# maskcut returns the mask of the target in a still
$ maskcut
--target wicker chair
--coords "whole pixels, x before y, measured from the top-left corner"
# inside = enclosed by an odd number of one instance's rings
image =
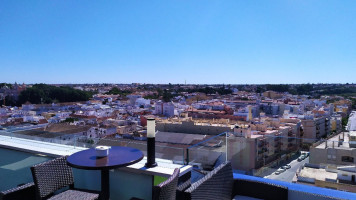
[[[4,191],[0,192],[0,200],[23,200],[25,196],[26,198],[26,200],[35,200],[36,198],[35,190],[35,186],[33,182],[22,185],[20,185],[14,188]]]
[[[176,192],[178,181],[180,169],[178,168],[176,168],[170,178],[163,182],[158,185],[159,186],[154,186],[153,196],[153,200],[175,200],[176,198]]]
[[[91,192],[76,190],[74,188],[74,181],[73,177],[72,168],[67,165],[66,160],[67,157],[60,157],[31,167],[31,171],[33,176],[34,181],[36,190],[36,196],[38,200],[46,199],[57,200],[77,199],[94,200],[99,198],[99,194]],[[63,192],[55,195],[52,194],[60,189],[64,188],[69,186],[69,190]]]
[[[178,168],[176,168],[171,176],[165,181],[156,186],[153,187],[153,200],[175,200],[176,198],[176,194],[178,181],[180,169]],[[133,200],[142,200],[142,199],[134,197],[130,199]]]
[[[230,162],[225,162],[216,168],[201,179],[193,184],[187,189],[183,192],[177,191],[179,199],[190,200],[188,199],[201,200],[214,200],[219,199],[223,200],[240,199],[235,196],[245,197],[249,197],[270,200],[268,199],[279,200],[283,200],[288,199],[288,190],[286,187],[254,181],[244,180],[239,179],[235,180],[233,178],[233,174],[231,164]]]
[[[190,200],[188,199],[201,200],[208,200],[227,199],[232,200],[233,177],[232,170],[230,162],[225,163],[220,165],[201,179],[193,184],[187,189],[182,193],[178,195],[180,199],[185,199]]]

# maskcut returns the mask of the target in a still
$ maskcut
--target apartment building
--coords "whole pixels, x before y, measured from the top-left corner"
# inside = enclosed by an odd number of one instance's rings
[[[294,182],[301,184],[312,185],[319,187],[328,188],[345,191],[352,192],[356,192],[356,183],[355,179],[356,175],[356,170],[355,166],[344,166],[338,167],[331,165],[320,165],[310,164],[306,163],[304,166],[297,171]]]
[[[340,133],[342,130],[342,116],[339,114],[334,113],[330,118],[331,131],[333,132]]]
[[[355,111],[351,112],[351,113],[349,117],[348,123],[346,129],[349,131],[356,131],[356,111]]]
[[[356,131],[352,131],[350,132],[344,132],[337,135],[327,140],[317,144],[310,148],[310,163],[315,164],[325,163],[337,165],[352,165],[356,164]]]
[[[233,126],[229,124],[223,124],[203,123],[199,123],[189,119],[188,120],[180,121],[160,121],[156,123],[156,128],[158,131],[165,132],[170,132],[185,133],[194,134],[213,135],[217,135],[224,132],[231,132]]]
[[[250,172],[254,169],[257,169],[282,157],[281,156],[298,150],[300,145],[299,140],[296,139],[300,133],[300,127],[301,123],[300,120],[292,119],[281,121],[274,121],[270,119],[266,119],[265,121],[259,123],[255,122],[248,124],[235,125],[233,135],[228,137],[228,158],[232,163],[234,169]]]
[[[92,127],[84,134],[89,138],[103,138],[103,137],[111,135],[116,134],[117,130],[117,128],[115,127]]]
[[[271,99],[281,98],[282,96],[282,94],[280,93],[278,93],[274,91],[267,91],[263,93],[263,96]]]
[[[301,138],[303,138],[303,142],[309,143],[313,143],[315,142],[322,137],[327,135],[327,133],[330,133],[330,123],[328,118],[324,117],[320,117],[318,118],[308,119],[302,120],[302,128],[303,130],[301,134]]]
[[[155,107],[155,114],[158,115],[163,115],[167,117],[173,117],[174,115],[174,111],[175,107],[173,103],[169,102],[168,103],[164,103],[159,101],[160,102],[156,102]]]

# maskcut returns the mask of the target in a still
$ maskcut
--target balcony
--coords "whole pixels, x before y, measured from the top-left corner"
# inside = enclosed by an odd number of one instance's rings
[[[171,175],[174,168],[179,167],[181,171],[180,179],[183,180],[187,178],[191,180],[191,184],[203,179],[208,171],[204,170],[199,173],[200,162],[204,162],[211,155],[215,154],[219,157],[220,163],[224,162],[229,155],[225,150],[228,143],[224,143],[219,147],[212,147],[201,143],[189,148],[189,153],[190,159],[187,159],[187,155],[185,149],[170,149],[172,155],[176,156],[168,156],[158,152],[159,158],[157,160],[158,164],[158,168],[146,169],[143,167],[145,159],[138,163],[124,168],[110,171],[111,199],[129,199],[132,197],[139,197],[145,199],[152,199],[152,186],[161,182]],[[0,146],[6,148],[0,148],[0,154],[6,161],[2,158],[0,172],[2,178],[1,191],[17,186],[19,184],[30,182],[32,178],[29,171],[29,167],[37,163],[63,155],[68,155],[87,148],[77,144],[77,146],[50,143],[46,141],[37,141],[26,139],[13,137],[0,134]],[[233,173],[234,181],[245,183],[243,187],[248,187],[245,191],[253,190],[253,193],[243,193],[246,195],[262,194],[265,190],[265,184],[270,185],[271,189],[275,187],[283,187],[288,193],[288,199],[295,200],[312,199],[316,195],[324,195],[324,199],[340,198],[349,199],[356,199],[356,195],[352,193],[323,188],[315,187],[251,176]],[[100,190],[100,174],[99,172],[74,169],[74,174],[76,186],[81,188],[95,190]],[[131,146],[136,145],[136,147],[144,149],[144,144],[122,142],[121,145]],[[23,179],[9,177],[9,174],[6,169],[11,169],[15,175],[25,172],[19,176]],[[223,135],[209,140],[222,139],[227,140]],[[232,192],[238,194],[241,190],[236,189]],[[162,151],[166,151],[168,148],[159,147]],[[212,168],[215,170],[219,163]],[[263,147],[262,152],[268,149]],[[100,142],[113,142],[103,140]],[[265,164],[261,159],[260,164]],[[267,158],[267,154],[261,156]],[[187,161],[188,165],[182,163]],[[17,151],[10,150],[15,148]],[[180,162],[180,164],[173,164]]]
[[[31,176],[30,167],[36,164],[60,156],[67,155],[87,149],[82,147],[58,144],[0,135],[0,155],[7,159],[2,159],[1,164],[0,173],[2,181],[0,185],[0,192],[15,187],[20,184],[24,184],[33,181]],[[146,162],[146,157],[138,163],[120,169],[110,170],[110,196],[114,199],[129,199],[133,197],[138,197],[144,199],[152,199],[152,194],[153,180],[157,184],[168,178],[172,173],[174,168],[180,168],[181,173],[179,177],[184,177],[189,174],[192,168],[190,165],[186,165],[174,164],[172,160],[157,158],[158,167],[146,169],[144,166]],[[100,191],[100,171],[94,170],[81,170],[73,168],[75,187],[90,190]]]

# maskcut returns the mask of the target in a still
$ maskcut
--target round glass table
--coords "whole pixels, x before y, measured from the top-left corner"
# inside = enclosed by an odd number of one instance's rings
[[[109,149],[109,155],[105,157],[97,157],[95,149],[93,148],[78,152],[71,155],[67,158],[67,164],[72,167],[80,169],[91,170],[101,170],[101,199],[105,199],[105,200],[110,198],[109,183],[109,170],[112,169],[128,166],[138,162],[142,160],[144,156],[140,150],[134,148],[117,146],[114,146]]]

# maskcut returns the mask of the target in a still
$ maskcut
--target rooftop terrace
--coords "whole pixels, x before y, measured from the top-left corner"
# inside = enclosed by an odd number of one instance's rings
[[[174,158],[161,155],[157,153],[157,160],[158,166],[153,168],[145,168],[146,158],[135,164],[120,169],[110,170],[111,195],[112,199],[129,199],[134,196],[145,199],[152,199],[152,194],[153,180],[157,183],[161,182],[170,176],[175,168],[180,168],[181,172],[180,177],[189,176],[192,181],[202,180],[209,171],[200,171],[197,179],[196,169],[192,170],[194,163],[198,163],[202,160],[213,158],[215,153],[224,163],[225,154],[221,151],[226,148],[222,145],[217,152],[209,146],[201,145],[210,141],[201,141],[203,142],[191,146],[188,163],[184,150],[179,148],[165,149],[166,150],[172,150],[171,155],[175,154],[178,157]],[[12,135],[8,135],[3,132],[0,135],[0,156],[2,155],[6,163],[1,163],[0,174],[2,178],[5,177],[4,182],[8,183],[6,187],[0,189],[3,190],[31,180],[29,176],[23,180],[12,178],[6,173],[1,174],[1,170],[10,170],[14,171],[19,170],[29,171],[29,167],[34,164],[56,157],[64,155],[70,155],[76,152],[87,149],[88,147],[59,144],[51,143],[47,141],[37,141],[26,138],[19,138]],[[356,194],[352,193],[317,187],[297,184],[240,174],[234,172],[233,177],[237,180],[247,180],[251,182],[256,183],[256,187],[250,188],[257,193],[264,187],[258,183],[264,183],[270,185],[277,185],[285,188],[288,192],[288,199],[294,200],[325,199],[356,199]],[[77,187],[88,189],[100,190],[100,173],[94,171],[90,171],[74,169],[75,182]],[[146,156],[145,147],[145,143],[144,141],[136,146],[142,150]],[[24,157],[16,156],[8,156],[11,154],[24,153]],[[11,181],[17,180],[16,184]],[[126,142],[121,145],[128,145]],[[220,163],[216,163],[216,167]],[[100,141],[105,143],[105,140]],[[181,162],[176,162],[181,159]],[[277,196],[276,199],[281,199]]]

